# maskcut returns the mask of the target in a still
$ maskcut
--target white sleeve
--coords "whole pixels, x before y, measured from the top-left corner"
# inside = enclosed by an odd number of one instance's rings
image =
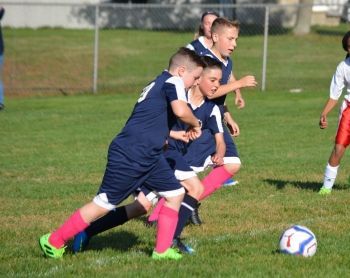
[[[332,78],[331,84],[330,87],[330,98],[336,100],[338,100],[340,97],[345,86],[345,71],[344,73],[345,68],[345,64],[346,63],[342,62],[337,66],[337,68]]]
[[[192,44],[190,43],[185,47],[193,51],[195,51],[195,50]]]

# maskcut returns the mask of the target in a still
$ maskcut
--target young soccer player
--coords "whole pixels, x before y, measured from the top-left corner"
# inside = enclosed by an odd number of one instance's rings
[[[237,41],[239,34],[239,23],[230,21],[224,18],[217,17],[214,21],[211,28],[213,46],[202,53],[203,55],[207,55],[219,61],[222,65],[223,76],[221,81],[221,85],[217,91],[213,96],[207,96],[219,106],[224,120],[229,131],[224,127],[224,136],[227,150],[226,151],[226,169],[234,175],[239,171],[241,163],[237,150],[237,149],[231,136],[239,136],[239,127],[230,114],[226,105],[225,106],[226,95],[240,88],[249,87],[255,87],[257,83],[254,76],[249,75],[237,80],[234,77],[232,73],[233,69],[233,64],[230,57],[237,45]],[[193,223],[201,223],[197,208],[192,215]],[[201,144],[198,142],[193,142],[193,145]],[[224,184],[228,182],[227,180]]]
[[[224,164],[225,145],[223,135],[223,127],[221,121],[221,114],[218,107],[212,102],[205,97],[214,94],[217,89],[220,85],[219,81],[222,75],[221,68],[221,63],[209,57],[203,57],[205,66],[197,85],[191,88],[188,94],[188,101],[192,109],[195,116],[203,122],[203,135],[198,140],[204,137],[210,138],[202,141],[207,144],[203,149],[206,153],[211,155],[211,159],[212,163],[219,167]],[[188,128],[178,121],[171,133],[172,138],[168,139],[168,147],[165,152],[165,156],[168,162],[175,171],[175,175],[187,191],[181,206],[179,213],[179,219],[175,233],[173,242],[173,246],[185,253],[194,253],[193,249],[182,243],[180,235],[187,221],[199,200],[205,195],[207,197],[207,192],[193,170],[184,159],[184,155],[187,151],[188,139],[184,131]],[[125,206],[119,207],[104,217],[92,223],[86,230],[75,237],[73,247],[74,252],[79,252],[85,247],[92,236],[124,223],[131,219],[145,214],[152,206],[152,200],[155,196],[146,186],[142,186],[141,191],[136,200],[131,204]],[[159,214],[164,204],[164,199],[160,199],[153,213],[154,219],[159,221]],[[217,177],[217,180],[210,180],[211,183],[216,182],[216,184],[203,185],[209,187],[217,186],[223,182],[227,176],[223,177]],[[197,153],[197,160],[205,160],[207,157],[201,153]]]
[[[201,18],[201,22],[198,33],[199,37],[186,46],[187,48],[192,49],[200,55],[205,55],[209,49],[211,49],[213,45],[213,42],[211,30],[212,24],[215,19],[219,17],[218,13],[211,11],[207,11],[202,14]],[[235,91],[235,105],[240,109],[244,108],[245,102],[243,98],[239,87]],[[191,222],[196,225],[201,225],[201,220],[199,217],[198,210],[196,209],[193,214],[191,218]],[[225,116],[225,122],[229,126],[235,123],[234,122],[228,110]],[[238,184],[238,181],[230,177],[226,182],[225,180],[224,186],[232,186]],[[232,72],[231,80],[236,80]],[[238,136],[238,133],[234,133],[236,134],[232,136]],[[239,131],[238,126],[237,129]]]
[[[113,209],[133,192],[142,184],[157,192],[167,200],[160,213],[155,249],[152,255],[153,259],[181,259],[182,255],[175,250],[170,248],[178,219],[178,213],[185,191],[174,175],[163,154],[163,147],[168,136],[170,127],[176,121],[176,117],[190,126],[187,132],[190,139],[195,139],[201,135],[201,123],[193,114],[187,105],[185,89],[190,88],[199,77],[203,69],[203,62],[199,56],[192,51],[181,47],[170,59],[168,70],[162,73],[143,90],[137,102],[131,115],[122,130],[111,143],[108,152],[108,161],[102,183],[97,194],[94,199],[73,213],[62,226],[53,232],[42,236],[39,241],[41,249],[46,256],[54,258],[61,258],[65,250],[66,242],[71,238],[88,227],[90,223],[103,216]]]
[[[328,195],[331,193],[338,171],[339,166],[346,149],[350,143],[350,84],[350,31],[344,35],[342,42],[342,47],[347,53],[345,59],[339,63],[333,76],[330,87],[330,95],[325,105],[320,117],[319,125],[322,130],[328,127],[327,115],[336,105],[345,87],[347,88],[347,92],[340,108],[338,127],[334,146],[325,170],[323,185],[318,194],[324,195]]]
[[[198,37],[186,46],[188,48],[195,51],[198,54],[202,56],[207,54],[208,49],[211,49],[213,45],[213,42],[211,30],[212,24],[215,20],[215,19],[219,17],[219,14],[213,11],[205,11],[201,17],[201,21],[198,33]],[[242,96],[239,87],[235,91],[235,103],[239,109],[244,108],[245,102]],[[233,73],[232,74],[232,80],[235,80]]]

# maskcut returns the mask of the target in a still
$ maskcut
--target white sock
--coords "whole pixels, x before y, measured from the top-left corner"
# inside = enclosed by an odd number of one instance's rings
[[[339,166],[339,165],[334,167],[330,165],[328,163],[325,170],[324,178],[323,187],[328,189],[332,189],[333,185],[334,185],[335,179],[336,179]]]

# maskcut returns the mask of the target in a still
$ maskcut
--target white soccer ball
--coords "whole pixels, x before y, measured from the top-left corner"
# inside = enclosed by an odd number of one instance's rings
[[[300,255],[305,257],[309,257],[313,256],[316,252],[317,248],[317,241],[315,236],[313,232],[309,229],[303,226],[297,225],[293,225],[284,231],[280,237],[279,246],[281,252],[292,255]]]

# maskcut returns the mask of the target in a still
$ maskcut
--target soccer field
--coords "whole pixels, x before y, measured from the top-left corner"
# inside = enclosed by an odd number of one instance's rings
[[[324,167],[332,145],[336,122],[336,112],[330,119],[331,128],[321,131],[318,127],[318,116],[325,99],[326,92],[318,94],[307,92],[298,94],[284,93],[265,93],[246,91],[247,108],[238,111],[232,107],[233,112],[241,128],[241,136],[236,140],[244,166],[237,177],[240,182],[238,186],[221,189],[209,199],[203,202],[200,210],[205,224],[199,227],[188,226],[183,235],[197,250],[196,255],[187,257],[180,262],[153,262],[150,256],[154,243],[155,231],[144,226],[142,221],[134,220],[123,226],[94,238],[87,252],[74,256],[68,251],[63,260],[50,260],[43,258],[37,243],[38,237],[56,227],[75,209],[89,200],[96,192],[105,167],[107,148],[110,141],[122,126],[131,110],[137,95],[84,95],[80,96],[15,99],[9,99],[7,109],[0,114],[1,136],[0,182],[1,190],[1,201],[0,252],[2,259],[0,263],[1,275],[8,276],[147,276],[159,275],[166,276],[228,276],[337,277],[347,275],[350,251],[348,231],[350,227],[348,206],[350,194],[347,172],[349,159],[345,157],[334,192],[328,197],[318,196],[317,191],[321,184]],[[316,255],[308,259],[283,255],[277,252],[279,235],[290,224],[300,224],[308,227],[315,233],[319,243]]]
[[[327,68],[317,68],[317,60],[303,72],[296,66],[294,80],[300,77],[300,87],[305,88],[299,93],[292,93],[287,90],[278,89],[278,82],[285,82],[288,76],[278,75],[279,66],[276,60],[272,70],[276,89],[262,93],[258,90],[243,90],[247,108],[238,111],[234,106],[232,96],[227,98],[233,115],[240,126],[241,134],[236,141],[243,165],[237,177],[240,185],[221,189],[208,199],[202,202],[200,213],[205,223],[201,226],[187,226],[183,234],[184,238],[197,250],[194,256],[185,256],[182,261],[157,262],[150,258],[155,239],[155,229],[144,227],[143,220],[133,220],[122,226],[93,238],[87,251],[74,256],[68,246],[67,253],[62,260],[44,259],[38,246],[38,238],[58,226],[74,210],[89,201],[96,193],[104,171],[108,145],[125,123],[138,96],[137,92],[128,94],[75,95],[65,96],[7,97],[6,109],[0,113],[0,186],[1,190],[0,261],[0,277],[38,277],[42,276],[61,277],[266,277],[347,277],[349,272],[350,243],[349,179],[349,156],[345,155],[340,169],[335,188],[330,196],[319,196],[317,192],[322,183],[324,169],[332,147],[337,121],[337,110],[329,116],[329,128],[323,131],[318,128],[319,115],[328,96],[328,88],[332,72],[344,53],[337,49],[332,65]],[[306,258],[283,255],[278,252],[278,241],[282,231],[292,224],[305,225],[315,233],[318,241],[318,249],[314,257]],[[315,90],[314,80],[324,75],[324,89]],[[314,34],[304,41],[319,42],[322,38]],[[282,58],[284,49],[277,46],[274,50]],[[314,50],[310,44],[309,51],[304,55],[311,58]],[[312,70],[314,78],[301,79]],[[321,50],[330,51],[333,47],[322,45]]]

